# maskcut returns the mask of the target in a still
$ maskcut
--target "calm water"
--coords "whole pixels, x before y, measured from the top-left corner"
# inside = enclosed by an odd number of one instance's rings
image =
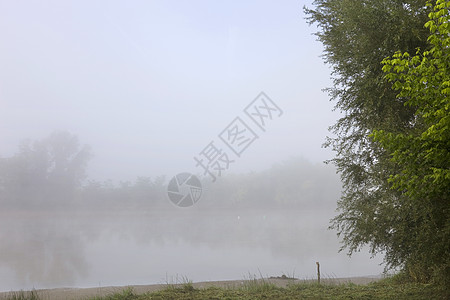
[[[174,209],[149,213],[130,212],[116,213],[94,213],[80,212],[76,214],[5,212],[0,215],[0,290],[60,287],[88,287],[117,285],[163,283],[181,281],[183,276],[194,281],[236,279],[245,279],[250,275],[267,276],[294,275],[299,278],[315,278],[315,262],[320,260],[323,277],[340,277],[374,275],[382,273],[381,258],[371,259],[368,254],[359,253],[350,259],[343,253],[338,253],[339,244],[334,231],[327,230],[329,219],[334,215],[334,211],[312,210],[231,210],[194,212],[189,210]]]

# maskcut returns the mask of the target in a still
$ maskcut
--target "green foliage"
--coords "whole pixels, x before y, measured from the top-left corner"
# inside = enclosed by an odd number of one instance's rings
[[[432,278],[448,278],[448,248],[443,246],[448,240],[448,167],[449,131],[448,96],[450,85],[448,79],[448,26],[448,1],[439,1],[435,10],[424,0],[397,1],[393,0],[315,0],[315,9],[305,9],[310,23],[315,23],[319,26],[318,38],[325,46],[325,61],[333,66],[334,86],[328,90],[332,99],[336,101],[336,108],[344,114],[330,130],[335,135],[328,139],[325,145],[335,150],[336,156],[332,161],[337,167],[343,183],[343,194],[338,202],[339,214],[332,221],[332,226],[343,239],[343,248],[349,248],[349,254],[359,250],[362,245],[368,244],[373,254],[384,252],[387,268],[404,267],[418,280],[428,280]],[[391,60],[386,60],[383,68],[380,62],[399,51]],[[412,58],[408,53],[417,53]]]
[[[397,98],[402,99],[408,107],[413,109],[415,117],[408,132],[401,132],[389,130],[375,130],[373,137],[392,157],[395,168],[391,170],[389,180],[393,188],[407,196],[407,200],[400,204],[408,207],[414,218],[416,232],[409,240],[416,245],[410,249],[407,266],[412,274],[420,279],[426,279],[432,276],[441,280],[449,281],[450,273],[450,220],[448,216],[450,212],[449,200],[450,182],[450,58],[450,28],[449,24],[450,14],[450,1],[438,0],[429,16],[430,20],[424,25],[432,32],[427,41],[433,46],[427,51],[418,50],[413,57],[408,53],[398,52],[390,58],[383,60],[383,69],[388,80],[393,83],[393,88],[398,91]]]
[[[437,1],[434,11],[429,14],[431,20],[425,25],[432,33],[428,40],[433,46],[429,51],[418,51],[412,58],[407,52],[403,53],[397,52],[392,59],[383,59],[383,71],[387,73],[386,78],[394,83],[393,88],[399,91],[398,98],[405,99],[405,104],[415,110],[415,118],[409,132],[375,131],[374,136],[393,157],[393,161],[402,169],[390,178],[394,188],[404,191],[408,196],[422,198],[432,195],[447,196],[450,180],[450,100],[448,96],[450,92],[450,52],[449,1]]]

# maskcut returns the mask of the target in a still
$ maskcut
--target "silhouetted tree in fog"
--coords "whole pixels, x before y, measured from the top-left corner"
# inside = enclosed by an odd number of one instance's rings
[[[48,137],[34,142],[30,141],[23,142],[20,147],[19,152],[10,158],[0,158],[0,203],[5,206],[26,208],[41,206],[53,205],[58,204],[72,200],[76,191],[80,188],[82,180],[85,178],[85,174],[87,163],[91,155],[88,147],[80,145],[77,137],[67,132],[55,132]]]

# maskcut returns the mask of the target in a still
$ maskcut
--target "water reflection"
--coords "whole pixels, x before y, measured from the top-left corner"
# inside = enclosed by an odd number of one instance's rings
[[[2,269],[7,269],[9,274],[18,284],[27,286],[33,284],[48,286],[55,285],[63,285],[75,283],[77,278],[88,275],[88,265],[84,251],[85,245],[84,237],[78,222],[64,217],[41,213],[17,213],[11,212],[2,214],[0,221],[0,265]],[[3,290],[9,286],[1,286]]]
[[[337,255],[338,243],[334,233],[327,229],[330,212],[291,210],[252,210],[188,211],[175,209],[155,212],[92,213],[86,212],[73,214],[41,213],[10,213],[2,215],[0,222],[0,267],[15,279],[2,280],[1,291],[16,288],[76,286],[92,286],[116,284],[144,284],[163,282],[166,275],[184,274],[195,280],[240,279],[248,272],[263,271],[265,276],[296,271],[298,276],[312,277],[315,269],[309,265],[320,259],[329,273],[344,276],[376,274],[382,270],[375,262],[362,264],[349,270],[344,269],[352,265],[344,255]]]

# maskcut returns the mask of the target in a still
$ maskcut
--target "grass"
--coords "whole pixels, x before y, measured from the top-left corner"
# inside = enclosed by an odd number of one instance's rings
[[[185,276],[181,276],[177,275],[176,276],[175,278],[171,277],[170,281],[167,276],[166,274],[166,290],[170,291],[174,291],[180,288],[180,285],[184,290],[189,291],[193,291],[194,289],[192,280]]]
[[[360,286],[352,284],[338,285],[298,284],[283,288],[272,286],[264,285],[258,287],[253,285],[251,289],[244,288],[230,289],[213,287],[205,289],[187,289],[183,286],[177,289],[163,290],[142,295],[134,295],[132,292],[123,297],[115,296],[111,296],[95,299],[115,299],[119,300],[124,299],[137,299],[141,300],[158,299],[422,299],[446,299],[443,292],[429,286],[417,285],[395,286],[381,286],[376,284],[372,284],[367,286]]]
[[[157,300],[180,299],[222,299],[226,300],[237,299],[348,299],[394,299],[398,300],[405,299],[417,300],[428,299],[449,299],[449,292],[435,285],[405,282],[396,278],[388,278],[366,285],[358,285],[350,283],[344,284],[320,284],[308,282],[298,283],[291,283],[285,288],[279,287],[265,279],[258,279],[254,276],[245,280],[242,285],[235,287],[222,288],[218,287],[212,287],[201,289],[195,288],[191,281],[184,279],[184,283],[176,285],[172,284],[168,285],[165,289],[140,295],[136,295],[129,289],[125,290],[122,294],[116,294],[101,298],[92,298],[92,300]]]
[[[277,286],[261,276],[261,278],[257,279],[256,275],[252,275],[250,273],[248,278],[244,278],[243,284],[240,286],[236,288],[236,287],[233,289],[241,291],[245,293],[260,293],[269,292],[277,288]]]
[[[183,283],[176,283],[170,282],[164,289],[139,295],[135,294],[132,288],[125,289],[121,292],[101,297],[97,297],[89,298],[89,300],[144,300],[193,299],[222,299],[226,300],[237,299],[346,299],[394,299],[398,300],[405,299],[419,300],[426,299],[449,299],[450,293],[445,289],[434,285],[406,282],[399,280],[395,278],[388,278],[366,285],[358,285],[350,283],[342,284],[322,284],[306,282],[289,284],[284,288],[277,286],[266,279],[256,279],[255,277],[248,279],[241,285],[233,287],[222,288],[218,287],[200,288],[195,288],[193,283],[185,278],[182,279]],[[18,292],[13,294],[9,299],[33,300],[38,299],[37,294],[33,292]]]
[[[31,290],[33,291],[23,291],[11,292],[6,296],[6,300],[40,300],[40,298],[35,290]]]
[[[99,297],[97,296],[89,299],[94,300],[126,300],[139,299],[138,296],[133,293],[133,289],[131,288],[125,288],[121,293],[117,293],[110,295],[102,297]]]

